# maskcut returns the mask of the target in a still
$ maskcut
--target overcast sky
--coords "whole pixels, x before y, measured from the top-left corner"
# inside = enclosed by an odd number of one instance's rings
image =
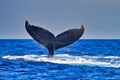
[[[73,28],[79,28],[82,23],[85,27],[85,32],[83,36],[80,38],[85,39],[120,39],[120,0],[0,0],[0,39],[7,38],[22,38],[26,39],[31,38],[27,32],[26,32],[24,24],[25,24],[25,20],[28,20],[30,24],[31,24],[43,27],[43,28],[47,29],[56,35],[66,30]]]

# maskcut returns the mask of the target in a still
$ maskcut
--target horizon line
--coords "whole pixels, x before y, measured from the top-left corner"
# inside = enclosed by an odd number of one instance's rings
[[[120,38],[81,38],[78,40],[83,40],[87,39],[85,40],[89,39],[87,40],[92,39],[98,39],[101,40],[99,39],[104,40],[113,40],[118,39],[116,40],[120,39]],[[12,40],[13,39],[17,39],[15,40],[20,39],[27,39],[31,40],[29,39],[33,40],[31,39],[35,40],[32,38],[0,38],[0,40],[4,39],[2,40],[7,39]]]

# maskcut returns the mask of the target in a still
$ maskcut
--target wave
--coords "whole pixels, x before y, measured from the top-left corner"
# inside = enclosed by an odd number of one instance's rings
[[[76,65],[83,65],[92,66],[96,66],[107,67],[120,68],[120,57],[118,56],[104,56],[106,57],[98,56],[74,56],[67,54],[58,54],[53,57],[55,58],[48,58],[47,55],[37,55],[33,54],[31,55],[16,56],[6,55],[8,56],[4,56],[1,58],[6,59],[14,60],[21,59],[28,61],[32,61],[43,62],[47,62],[59,64],[63,64]]]

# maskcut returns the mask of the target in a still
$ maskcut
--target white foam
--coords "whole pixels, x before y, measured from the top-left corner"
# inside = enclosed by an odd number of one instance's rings
[[[47,55],[36,55],[32,54],[32,55],[15,56],[9,56],[11,55],[1,57],[4,59],[8,59],[12,60],[21,59],[28,61],[32,61],[43,62],[48,62],[60,64],[64,64],[75,65],[81,65],[96,66],[109,67],[120,68],[120,57],[118,56],[107,56],[103,57],[95,56],[73,56],[66,54],[59,54],[54,56],[54,58],[48,58]],[[104,59],[104,61],[101,61],[97,59]]]

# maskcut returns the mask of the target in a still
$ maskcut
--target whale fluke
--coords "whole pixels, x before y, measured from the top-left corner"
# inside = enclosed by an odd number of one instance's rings
[[[80,28],[76,29],[71,29],[64,32],[60,34],[55,37],[54,34],[53,34],[47,30],[43,28],[29,24],[27,20],[25,23],[25,25],[26,29],[29,34],[38,42],[43,45],[48,49],[49,53],[49,55],[47,56],[52,57],[54,56],[54,51],[58,49],[71,44],[80,38],[84,32],[84,27],[82,24]]]

